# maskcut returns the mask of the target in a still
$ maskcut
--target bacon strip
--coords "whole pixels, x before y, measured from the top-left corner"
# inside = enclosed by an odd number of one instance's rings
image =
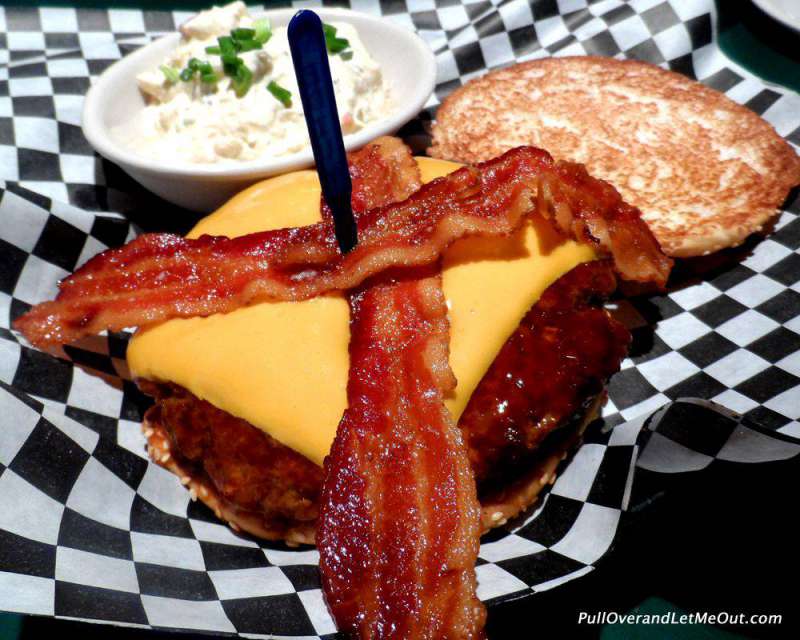
[[[330,223],[258,233],[233,239],[207,236],[191,240],[167,234],[144,234],[120,249],[105,251],[62,282],[57,300],[37,305],[14,325],[35,345],[45,347],[69,342],[104,329],[118,330],[131,326],[141,326],[175,317],[204,316],[267,300],[303,300],[334,290],[354,289],[369,277],[394,266],[416,267],[433,263],[452,242],[467,235],[507,235],[519,225],[523,216],[535,211],[555,222],[565,233],[611,251],[620,274],[627,279],[664,284],[671,265],[634,209],[625,204],[612,186],[589,177],[580,165],[556,164],[547,152],[523,146],[473,168],[467,167],[423,186],[403,202],[377,207],[358,216],[359,246],[344,257],[339,253]]]
[[[359,217],[370,209],[402,201],[419,189],[421,185],[419,169],[409,149],[400,139],[386,136],[377,139],[360,150],[347,155],[352,185],[351,205],[355,215]],[[326,202],[322,198],[321,209],[323,221],[332,222],[331,212]]]
[[[327,458],[318,537],[326,597],[339,626],[364,638],[402,638],[479,637],[486,614],[477,597],[474,566],[479,546],[479,509],[474,480],[462,438],[443,405],[443,393],[456,384],[448,363],[449,328],[440,275],[416,279],[409,273],[400,282],[385,273],[350,298],[352,324],[350,373],[348,386],[349,408],[340,424],[331,455]],[[385,146],[374,153],[400,157],[394,177],[372,161],[352,164],[350,176],[372,186],[361,190],[353,206],[358,220],[366,211],[387,198],[402,199],[404,189],[419,187],[418,168],[404,166],[402,154]],[[323,206],[323,219],[331,219]]]
[[[414,279],[405,274],[402,279],[387,278],[351,296],[351,362],[348,386],[348,405],[326,464],[317,539],[321,557],[321,570],[327,601],[340,629],[363,638],[402,639],[481,638],[486,612],[477,597],[474,567],[480,542],[479,510],[474,479],[461,435],[443,404],[443,395],[456,383],[448,364],[449,332],[447,310],[438,275]]]
[[[537,208],[538,213],[549,219],[566,235],[594,244],[612,256],[615,270],[626,280],[653,284],[664,287],[674,262],[662,252],[656,239],[641,218],[641,211],[625,202],[610,183],[591,177],[583,165],[569,162],[554,163],[553,170],[542,175],[538,193]]]

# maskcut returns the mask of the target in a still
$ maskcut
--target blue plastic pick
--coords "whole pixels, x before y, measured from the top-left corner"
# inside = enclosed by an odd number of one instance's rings
[[[311,144],[324,196],[333,214],[336,238],[343,254],[349,252],[357,244],[357,231],[351,205],[352,188],[330,70],[325,39],[320,18],[313,11],[301,10],[291,20],[288,26],[288,38]]]

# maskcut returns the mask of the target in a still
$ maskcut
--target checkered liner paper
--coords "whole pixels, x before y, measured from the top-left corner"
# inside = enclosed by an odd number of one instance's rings
[[[127,334],[85,340],[56,358],[30,348],[10,327],[11,320],[56,292],[56,282],[100,250],[123,243],[138,232],[130,220],[134,213],[151,212],[168,221],[174,211],[141,190],[118,169],[93,154],[79,128],[82,98],[94,75],[152,37],[173,30],[187,15],[156,11],[0,8],[0,373],[0,610],[134,625],[268,636],[312,637],[332,635],[335,629],[322,600],[314,549],[292,549],[236,535],[190,497],[174,476],[147,461],[139,422],[148,403],[129,378],[124,358]],[[800,449],[800,202],[787,204],[770,236],[716,261],[681,267],[669,295],[618,300],[611,308],[633,331],[632,353],[612,382],[602,421],[595,424],[538,509],[523,522],[484,541],[477,568],[480,598],[490,603],[536,594],[592,571],[609,550],[620,522],[635,516],[628,506],[638,467],[665,474],[700,470],[719,462],[761,463],[794,457]],[[515,61],[554,55],[594,54],[647,60],[701,80],[762,115],[793,143],[800,144],[800,97],[753,77],[726,59],[714,43],[715,10],[712,0],[631,2],[571,0],[454,3],[429,0],[394,0],[380,5],[354,0],[352,6],[417,31],[436,52],[439,84],[427,111],[401,133],[419,150],[439,99],[468,78]],[[692,396],[712,399],[732,412],[704,402],[677,399]]]

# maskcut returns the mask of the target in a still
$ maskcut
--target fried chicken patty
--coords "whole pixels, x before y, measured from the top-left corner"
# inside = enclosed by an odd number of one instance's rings
[[[613,291],[617,282],[608,261],[596,261],[579,265],[553,283],[520,322],[477,387],[459,421],[468,449],[482,504],[491,506],[484,517],[484,529],[503,523],[530,503],[547,480],[551,480],[556,461],[579,440],[579,431],[597,405],[606,381],[619,367],[630,340],[630,333],[600,306]],[[139,387],[157,400],[144,419],[153,460],[181,475],[185,484],[195,482],[201,489],[198,495],[222,517],[261,537],[312,543],[323,476],[322,468],[244,420],[232,416],[176,385],[139,380]]]

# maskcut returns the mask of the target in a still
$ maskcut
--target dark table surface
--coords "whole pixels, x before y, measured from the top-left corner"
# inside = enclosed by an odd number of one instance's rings
[[[796,503],[796,488],[800,462],[790,461],[772,465],[766,472],[756,464],[743,473],[741,467],[716,469],[697,482],[696,474],[683,474],[670,483],[662,499],[649,506],[649,517],[638,519],[638,524],[622,531],[609,558],[592,573],[551,591],[494,608],[488,626],[490,638],[517,638],[559,636],[612,639],[621,638],[663,639],[800,638],[800,616],[796,601],[796,587],[775,579],[773,575],[794,576],[800,574],[800,556],[790,560],[776,550],[793,547],[800,538],[800,524],[778,518],[788,501]],[[718,42],[727,56],[759,77],[800,92],[800,34],[767,16],[748,0],[718,0]],[[783,622],[775,626],[709,625],[590,625],[578,623],[579,612],[593,613],[599,611],[653,614],[694,612],[783,613]],[[176,637],[170,634],[13,615],[0,614],[0,640],[30,640],[73,632],[88,640],[108,637],[124,640]],[[122,1],[113,6],[166,10],[204,8],[209,2],[156,0]],[[71,2],[4,1],[2,5],[109,7],[110,1],[79,0]],[[182,633],[182,638],[209,637]]]

